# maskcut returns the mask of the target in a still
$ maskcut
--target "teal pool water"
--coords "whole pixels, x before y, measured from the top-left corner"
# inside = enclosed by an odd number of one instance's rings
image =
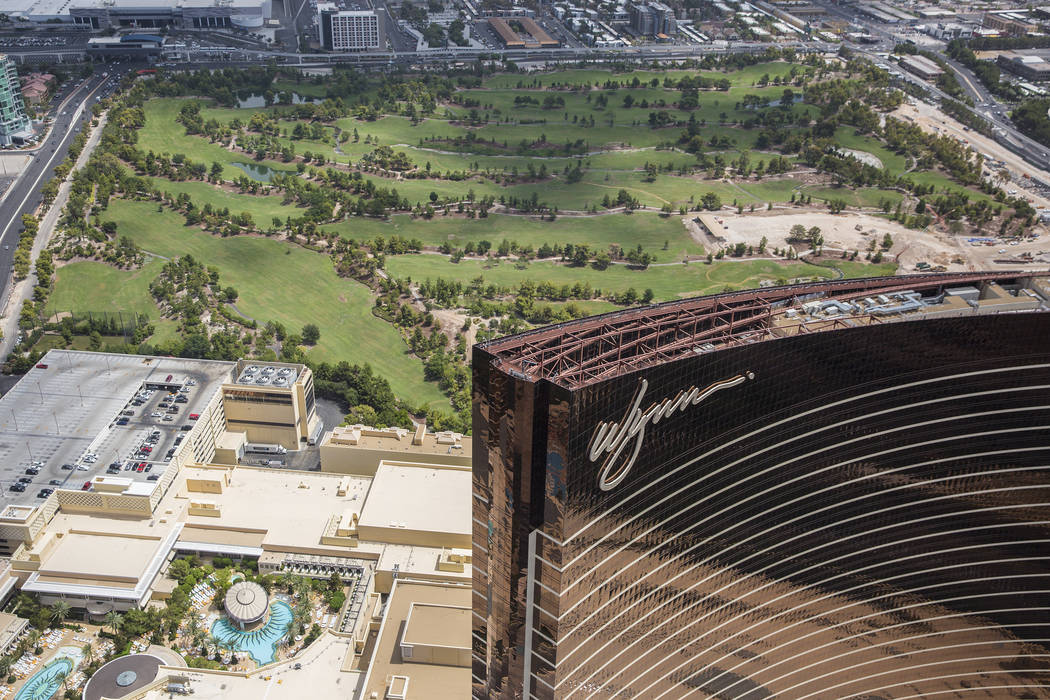
[[[14,700],[49,700],[61,686],[61,675],[70,675],[75,665],[70,659],[62,657],[53,660],[28,679],[18,693],[14,696]]]
[[[216,620],[211,629],[211,634],[220,640],[231,643],[236,651],[247,652],[254,662],[260,666],[273,662],[275,658],[277,645],[288,632],[292,617],[292,608],[284,601],[274,601],[270,606],[270,616],[265,625],[260,628],[249,631],[241,631],[225,617]]]

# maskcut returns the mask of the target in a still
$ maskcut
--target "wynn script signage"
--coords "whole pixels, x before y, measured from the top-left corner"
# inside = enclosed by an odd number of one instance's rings
[[[647,380],[642,379],[631,405],[620,422],[600,422],[589,444],[589,458],[591,462],[597,461],[603,454],[607,456],[599,472],[598,485],[602,491],[612,490],[627,476],[641,450],[647,427],[658,423],[661,419],[670,417],[676,412],[684,412],[689,408],[700,403],[718,391],[739,385],[754,378],[754,372],[748,372],[715,382],[703,390],[695,386],[679,392],[676,396],[654,403],[643,411],[641,407],[648,385]],[[625,459],[625,451],[633,442],[633,449]]]

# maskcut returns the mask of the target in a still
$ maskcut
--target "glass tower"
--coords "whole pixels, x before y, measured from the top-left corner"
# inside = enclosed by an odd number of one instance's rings
[[[0,54],[0,144],[7,145],[12,143],[15,137],[24,137],[31,134],[31,124],[25,110],[19,81],[15,64],[5,55]]]

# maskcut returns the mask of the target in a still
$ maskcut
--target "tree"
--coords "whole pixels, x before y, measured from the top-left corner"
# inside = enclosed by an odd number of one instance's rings
[[[64,601],[60,600],[51,607],[52,621],[55,622],[57,626],[61,626],[71,611],[71,606]]]
[[[102,626],[110,628],[113,632],[115,634],[119,633],[123,621],[123,617],[118,611],[110,611],[105,615]]]
[[[712,192],[707,192],[700,198],[704,209],[711,211],[721,209],[722,204],[718,195]]]
[[[302,330],[302,339],[304,344],[309,345],[316,345],[320,337],[320,330],[316,324],[306,324]]]

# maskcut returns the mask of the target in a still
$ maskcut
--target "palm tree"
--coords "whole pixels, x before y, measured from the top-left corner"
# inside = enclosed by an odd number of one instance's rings
[[[219,638],[212,634],[206,636],[205,644],[206,644],[209,657],[215,656],[218,652],[223,642]]]
[[[62,691],[59,695],[61,697],[65,695],[66,687],[69,680],[69,674],[65,672],[60,672],[55,676],[54,681],[57,681]]]
[[[64,601],[57,601],[51,608],[52,620],[60,627],[68,616],[71,610],[71,606]]]
[[[0,677],[6,677],[10,670],[13,660],[10,656],[6,655],[0,657]]]
[[[114,610],[107,613],[104,618],[104,627],[110,628],[113,632],[115,636],[119,631],[123,621],[123,616],[118,612]]]
[[[33,628],[26,636],[27,646],[30,648],[36,648],[37,644],[39,641],[42,635],[40,631]]]
[[[308,604],[305,605],[301,603],[294,608],[291,622],[292,636],[303,633],[305,626],[312,618],[311,612]]]
[[[94,651],[93,645],[89,642],[85,643],[81,650],[84,657],[89,663],[92,660]]]
[[[194,650],[198,650],[203,647],[207,636],[203,629],[197,629],[193,634],[191,638],[194,648]]]

